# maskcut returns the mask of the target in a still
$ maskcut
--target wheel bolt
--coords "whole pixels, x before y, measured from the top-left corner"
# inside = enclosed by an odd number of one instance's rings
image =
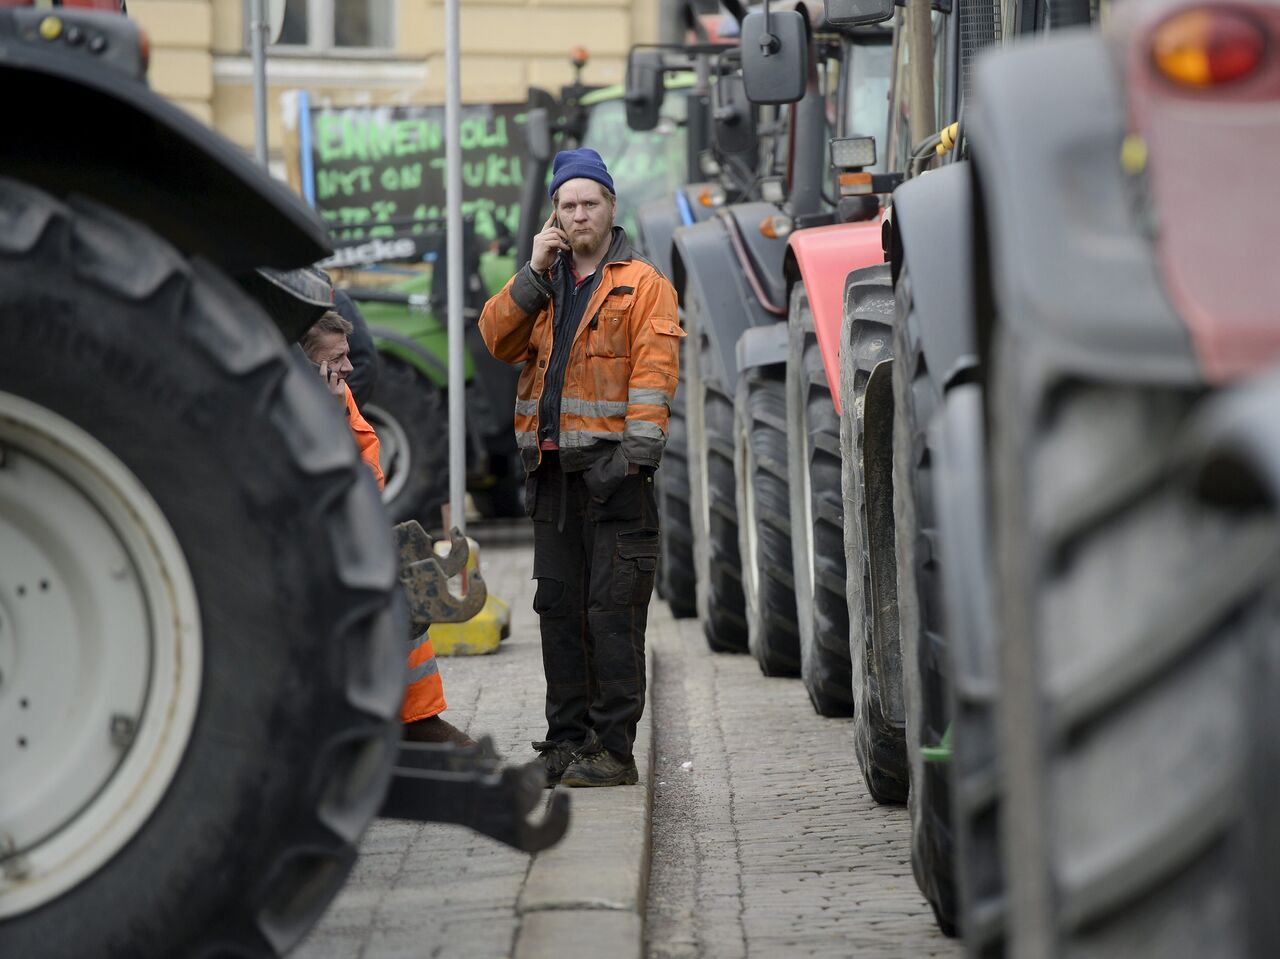
[[[132,743],[136,729],[136,723],[133,718],[122,714],[115,714],[111,717],[110,728],[111,743],[119,748],[126,748]]]

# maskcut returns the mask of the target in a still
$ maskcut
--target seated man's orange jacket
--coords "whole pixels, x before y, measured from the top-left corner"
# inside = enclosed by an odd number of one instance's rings
[[[408,658],[405,696],[401,712],[401,722],[408,723],[431,717],[443,712],[447,706],[443,691],[443,685],[429,635],[425,632],[417,638]],[[380,449],[376,433],[360,413],[349,388],[345,393],[348,424],[359,448],[362,461],[372,470],[380,491],[384,486],[384,477],[380,463]]]
[[[380,449],[377,434],[363,417],[356,404],[350,389],[344,390],[348,424],[359,449],[362,461],[370,468],[375,477],[379,490],[384,489],[385,481],[380,462]]]

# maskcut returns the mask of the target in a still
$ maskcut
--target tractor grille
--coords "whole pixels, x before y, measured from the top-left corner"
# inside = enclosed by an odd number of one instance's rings
[[[972,66],[975,58],[982,50],[1001,42],[1001,13],[1000,0],[959,0],[959,14],[961,90],[966,109],[970,106]]]

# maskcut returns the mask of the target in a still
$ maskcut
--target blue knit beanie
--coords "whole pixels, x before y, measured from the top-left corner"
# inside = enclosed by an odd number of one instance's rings
[[[553,198],[558,189],[569,180],[577,178],[588,178],[602,184],[611,194],[615,193],[614,183],[599,153],[589,148],[560,151],[553,160],[553,177],[547,194]]]

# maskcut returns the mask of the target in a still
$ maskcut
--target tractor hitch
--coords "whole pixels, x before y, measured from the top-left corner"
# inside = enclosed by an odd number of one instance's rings
[[[478,569],[469,572],[466,596],[457,597],[449,590],[449,580],[464,571],[470,553],[466,539],[455,527],[451,532],[451,550],[443,557],[435,554],[429,538],[416,520],[396,525],[395,529],[399,554],[399,578],[410,612],[411,621],[415,632],[434,623],[468,621],[483,608],[487,598],[487,588]]]
[[[402,742],[390,786],[379,815],[386,818],[458,823],[524,852],[537,852],[553,846],[567,831],[569,820],[569,797],[563,790],[554,790],[541,821],[531,823],[529,816],[544,797],[544,771],[539,763],[502,767],[487,736],[475,746],[464,748],[449,744]]]

